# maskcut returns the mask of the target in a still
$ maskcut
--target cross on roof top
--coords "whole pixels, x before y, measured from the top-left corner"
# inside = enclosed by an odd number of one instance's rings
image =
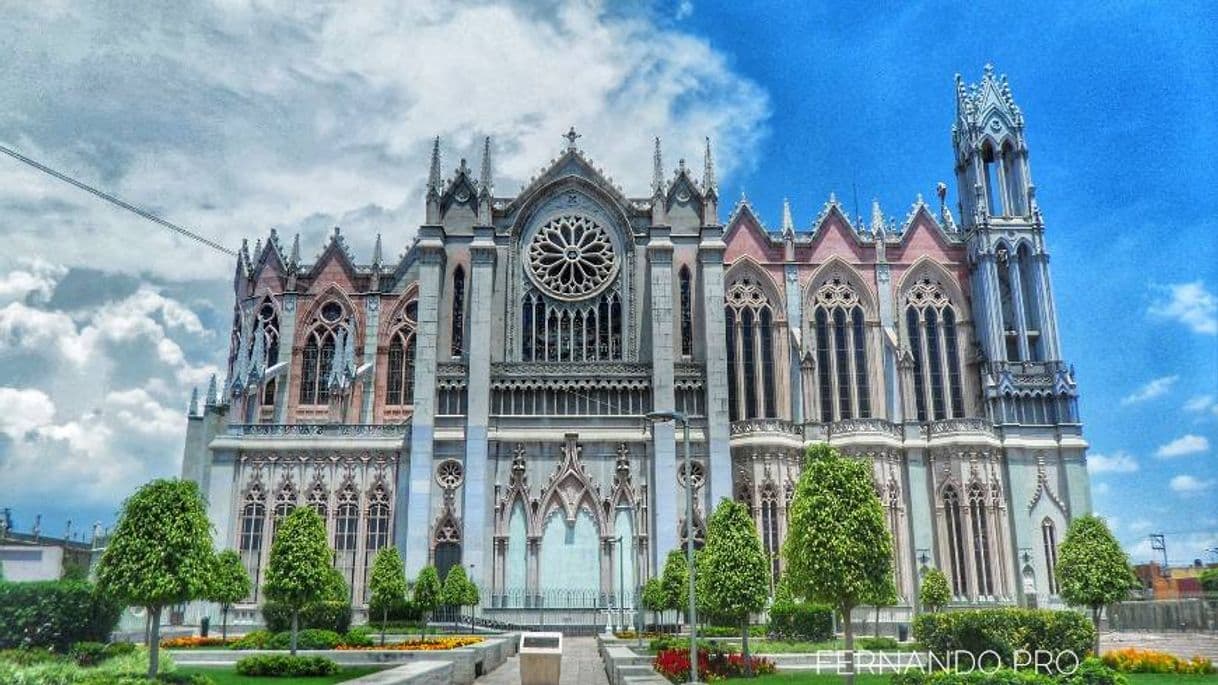
[[[568,149],[574,150],[576,146],[576,139],[582,136],[576,132],[576,131],[573,125],[570,129],[563,137],[568,140]]]

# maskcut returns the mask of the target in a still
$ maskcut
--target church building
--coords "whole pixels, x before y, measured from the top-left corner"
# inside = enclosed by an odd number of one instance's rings
[[[1060,346],[1043,219],[1032,180],[1024,120],[1007,83],[987,66],[980,83],[968,85],[957,75],[952,135],[958,205],[949,209],[945,183],[930,204],[919,196],[900,220],[873,204],[868,219],[851,215],[835,196],[799,227],[786,205],[777,231],[766,226],[747,199],[722,208],[709,140],[701,169],[665,166],[657,138],[649,195],[629,197],[579,148],[573,128],[559,156],[514,197],[496,193],[490,139],[476,170],[462,161],[445,177],[438,139],[432,154],[423,220],[411,245],[377,241],[371,256],[352,255],[338,227],[313,262],[302,260],[299,236],[285,247],[276,233],[238,255],[227,381],[192,401],[182,470],[206,495],[218,546],[238,550],[256,585],[263,579],[277,522],[294,507],[312,507],[325,519],[334,557],[357,607],[365,605],[372,558],[381,547],[396,545],[411,578],[425,565],[464,565],[482,592],[481,617],[535,625],[539,610],[558,623],[604,607],[634,607],[638,588],[689,535],[700,545],[708,512],[725,496],[748,505],[777,580],[791,499],[807,446],[825,442],[869,464],[894,542],[898,621],[915,611],[919,576],[931,567],[943,570],[959,604],[1057,604],[1056,549],[1071,518],[1092,509],[1075,379]],[[677,412],[689,420],[691,467],[685,469],[682,424],[647,420],[648,412]],[[262,597],[257,588],[242,607],[251,617]],[[692,521],[685,520],[686,488],[696,497]]]

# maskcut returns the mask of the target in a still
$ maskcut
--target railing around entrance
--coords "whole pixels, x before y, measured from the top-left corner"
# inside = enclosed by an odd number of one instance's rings
[[[633,591],[620,601],[616,594],[588,588],[555,588],[536,590],[518,588],[491,595],[492,605],[482,611],[486,619],[508,625],[526,627],[533,630],[561,631],[568,635],[593,634],[603,631],[606,626],[631,628],[637,620]]]

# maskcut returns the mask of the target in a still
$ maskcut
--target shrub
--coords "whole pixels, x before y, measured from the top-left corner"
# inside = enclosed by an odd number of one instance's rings
[[[129,655],[137,651],[137,644],[130,642],[114,642],[107,645],[105,649],[106,653],[106,658],[110,658]]]
[[[892,651],[898,649],[899,645],[898,641],[891,637],[885,637],[866,637],[858,639],[859,648],[864,650],[873,651]]]
[[[94,666],[107,658],[106,649],[106,645],[100,642],[82,641],[73,644],[70,649],[68,655],[77,665],[84,667]]]
[[[244,650],[259,649],[264,649],[269,641],[273,637],[272,633],[266,630],[256,630],[245,635],[229,645],[230,649]]]
[[[698,628],[698,636],[709,637],[716,637],[739,638],[741,635],[741,629],[737,626],[708,626]],[[761,625],[750,625],[748,634],[752,637],[764,637],[767,633],[767,626]],[[631,632],[631,637],[634,637],[632,631],[623,631],[626,632]]]
[[[698,652],[699,677],[708,681],[743,677],[746,672],[746,664],[751,666],[752,672],[756,675],[766,675],[774,673],[776,669],[773,661],[762,657],[752,657],[746,658],[740,654],[720,652]],[[668,649],[658,653],[652,663],[654,669],[673,683],[687,682],[689,678],[690,662],[688,650]]]
[[[1194,656],[1191,660],[1182,659],[1165,652],[1135,648],[1125,648],[1104,653],[1102,663],[1106,666],[1125,673],[1160,673],[1205,674],[1215,673],[1215,669],[1211,660],[1200,656]]]
[[[833,638],[833,612],[828,606],[810,603],[797,602],[776,604],[770,608],[768,634],[773,639],[792,641],[800,640],[814,642],[822,642]]]
[[[919,614],[914,623],[914,636],[926,649],[945,661],[950,653],[961,650],[979,655],[987,651],[996,653],[1004,666],[1013,666],[1014,652],[1022,650],[1032,654],[1041,649],[1051,653],[1072,652],[1081,658],[1087,654],[1094,640],[1094,627],[1081,613],[1071,611],[1036,610],[1013,608],[988,609]]]
[[[306,605],[301,611],[298,624],[301,629],[312,628],[328,630],[341,634],[349,630],[352,618],[352,608],[349,602],[336,600],[324,600]],[[277,633],[290,630],[292,617],[291,608],[279,602],[265,601],[261,608],[267,630]]]
[[[340,635],[333,631],[313,628],[298,631],[297,649],[334,649],[341,643]],[[266,642],[265,649],[289,649],[291,644],[291,631],[278,632]]]
[[[1110,668],[1094,657],[1087,657],[1072,674],[1060,678],[1059,682],[1063,685],[1127,685],[1127,679],[1120,673]]]
[[[59,651],[66,651],[72,643],[83,641],[106,642],[118,619],[121,609],[115,602],[105,597],[90,583],[78,581],[43,581],[15,583],[0,582],[0,648],[27,647],[51,647]]]
[[[663,636],[650,640],[648,649],[657,653],[670,650],[689,650],[689,637]],[[737,646],[733,643],[726,643],[699,639],[697,644],[699,652],[717,652],[728,653],[738,651]]]
[[[17,666],[26,666],[53,661],[61,660],[61,656],[53,651],[46,649],[23,649],[6,649],[0,650],[0,663],[8,663]]]
[[[340,669],[335,661],[318,656],[266,655],[256,655],[240,659],[236,664],[237,674],[248,676],[285,676],[298,677],[334,675]]]
[[[1049,676],[1030,670],[1014,670],[1006,668],[981,670],[966,672],[947,670],[928,672],[917,669],[913,669],[893,674],[890,680],[890,685],[1058,685],[1058,681]]]
[[[339,645],[347,647],[370,647],[374,645],[374,641],[370,629],[366,627],[358,627],[350,629],[346,634],[341,636]]]

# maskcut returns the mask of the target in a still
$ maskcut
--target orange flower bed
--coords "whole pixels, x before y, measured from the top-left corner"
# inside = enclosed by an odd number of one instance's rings
[[[441,637],[424,641],[418,640],[413,640],[395,643],[389,643],[383,646],[354,646],[341,645],[336,648],[343,651],[395,650],[406,651],[439,651],[460,648],[483,642],[483,638],[477,637]]]
[[[1189,661],[1165,652],[1135,648],[1124,648],[1103,653],[1102,661],[1105,665],[1118,671],[1128,673],[1160,673],[1205,674],[1214,673],[1215,669],[1210,659],[1196,655]]]
[[[168,638],[161,641],[159,645],[163,648],[196,648],[203,647],[224,646],[234,642],[237,638],[224,639],[219,637],[186,636],[184,637]]]

